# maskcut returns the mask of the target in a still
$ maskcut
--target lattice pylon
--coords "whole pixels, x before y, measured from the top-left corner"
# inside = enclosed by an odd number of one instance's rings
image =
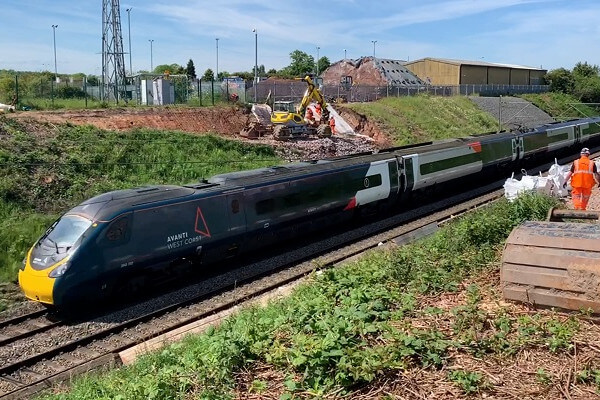
[[[113,100],[117,102],[121,101],[127,101],[126,92],[126,78],[122,35],[119,0],[103,0],[102,21],[102,89],[101,96],[104,101],[108,101]]]

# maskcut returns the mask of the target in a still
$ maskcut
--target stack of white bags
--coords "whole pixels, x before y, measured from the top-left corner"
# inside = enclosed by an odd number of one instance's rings
[[[554,163],[550,168],[547,176],[542,176],[540,171],[540,176],[533,176],[527,175],[526,171],[522,169],[522,176],[521,180],[514,179],[514,173],[506,181],[504,185],[505,197],[511,202],[521,194],[530,191],[536,191],[551,196],[562,198],[566,197],[571,189],[570,185],[563,187],[566,181],[565,178],[570,169],[570,165],[558,165],[556,158]]]

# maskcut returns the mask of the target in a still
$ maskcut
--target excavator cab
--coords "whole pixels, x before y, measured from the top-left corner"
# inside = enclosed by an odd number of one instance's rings
[[[298,114],[296,111],[296,105],[291,101],[275,101],[273,105],[273,111],[271,115],[271,122],[275,124],[304,124],[305,122],[302,115]]]
[[[296,108],[295,104],[291,101],[275,101],[273,105],[273,111],[276,112],[288,112],[292,113],[296,112]]]

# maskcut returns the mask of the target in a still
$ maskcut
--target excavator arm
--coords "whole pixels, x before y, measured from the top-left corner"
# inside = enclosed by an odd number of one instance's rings
[[[298,108],[298,114],[304,115],[308,106],[313,100],[320,104],[322,111],[323,109],[325,113],[327,109],[327,104],[322,94],[318,88],[308,75],[301,79],[307,83],[308,87],[300,104]]]

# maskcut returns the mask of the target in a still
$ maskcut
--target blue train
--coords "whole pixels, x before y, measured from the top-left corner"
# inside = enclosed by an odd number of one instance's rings
[[[28,252],[18,276],[20,286],[28,299],[58,307],[69,306],[82,300],[113,296],[115,292],[153,275],[187,263],[199,264],[208,267],[219,260],[236,257],[354,219],[357,215],[379,213],[403,206],[408,198],[444,184],[476,179],[493,174],[507,176],[530,159],[551,160],[558,155],[578,153],[581,144],[591,147],[600,140],[600,117],[542,125],[527,132],[501,132],[382,150],[375,152],[217,175],[207,180],[183,186],[149,186],[105,193],[85,201],[64,214],[48,228]]]

